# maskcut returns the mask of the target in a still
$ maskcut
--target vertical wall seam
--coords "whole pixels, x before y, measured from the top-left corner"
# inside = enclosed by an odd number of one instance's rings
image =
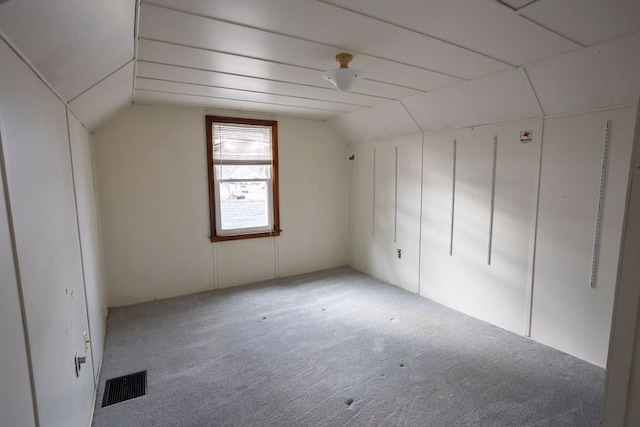
[[[530,233],[531,238],[530,255],[530,270],[526,288],[527,287],[525,298],[525,325],[524,336],[531,337],[533,309],[533,297],[535,277],[536,254],[537,246],[537,237],[539,216],[540,194],[543,156],[545,119],[542,119],[541,128],[540,144],[536,185],[535,193],[534,214],[532,229]]]
[[[454,224],[455,214],[455,204],[456,182],[457,153],[457,139],[454,139],[452,149],[452,182],[451,205],[450,230],[449,243],[449,255],[452,256],[453,254]]]
[[[395,160],[394,183],[394,243],[397,243],[397,224],[398,202],[398,148],[396,145],[395,150]]]
[[[418,264],[418,281],[417,292],[420,296],[421,291],[422,271],[422,255],[423,227],[423,211],[424,189],[424,169],[425,141],[425,137],[423,134],[421,137],[421,160],[420,183],[420,205],[419,214],[420,218],[419,227]]]
[[[492,246],[494,219],[495,195],[495,182],[496,178],[497,158],[497,152],[498,138],[497,134],[494,136],[492,150],[492,167],[491,171],[490,192],[489,222],[488,236],[487,249],[487,264],[491,265],[492,250]]]
[[[275,277],[278,278],[280,277],[279,272],[279,253],[278,238],[276,237],[272,237],[274,246],[274,253],[275,273]]]
[[[11,204],[10,190],[8,183],[8,175],[6,169],[6,160],[4,152],[4,145],[2,137],[2,130],[0,126],[0,170],[2,178],[7,217],[15,271],[18,295],[19,298],[25,346],[29,376],[32,401],[32,408],[36,427],[40,426],[37,395],[36,392],[34,372],[30,342],[30,338],[22,283],[20,266],[17,247]],[[0,116],[0,125],[2,121]]]
[[[375,231],[376,209],[376,150],[374,147],[373,154],[373,207],[372,220],[373,218],[372,225],[372,237],[376,238],[375,237]]]
[[[86,331],[92,341],[91,330],[91,322],[89,314],[89,306],[87,298],[87,290],[85,266],[79,216],[77,191],[76,184],[76,179],[73,160],[69,115],[68,106],[65,110],[67,133],[67,138],[71,173],[75,212],[76,222],[78,237],[78,247],[80,255],[80,259],[82,278],[82,284],[84,292],[84,302],[87,325],[88,330]],[[90,346],[92,370],[92,381],[95,389],[97,387],[96,376],[95,361],[93,349],[93,346],[90,341]],[[85,346],[83,341],[83,350]]]
[[[102,290],[105,303],[105,317],[108,313],[109,301],[109,296],[107,290],[107,275],[105,266],[103,244],[102,220],[100,213],[100,202],[99,200],[97,172],[95,156],[95,145],[94,134],[90,132],[89,137],[90,151],[92,167],[92,175],[93,181],[92,185],[94,193],[94,197],[96,213],[96,217],[98,228],[98,235],[101,267]]]
[[[211,248],[212,246],[212,268],[213,278],[212,276],[213,282],[213,289],[218,289],[219,284],[218,271],[217,249],[217,243],[212,243]]]

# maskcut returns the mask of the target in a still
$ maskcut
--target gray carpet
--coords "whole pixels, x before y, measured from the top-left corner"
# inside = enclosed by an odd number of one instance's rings
[[[345,267],[225,290],[221,290],[113,309],[109,317],[104,358],[93,423],[94,427],[159,426],[593,426],[598,425],[605,370],[565,354],[454,311]],[[145,396],[100,408],[105,380],[147,369],[149,386]]]

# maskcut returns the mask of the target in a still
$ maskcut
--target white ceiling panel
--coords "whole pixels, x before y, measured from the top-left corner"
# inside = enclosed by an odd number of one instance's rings
[[[404,0],[401,5],[397,2],[385,0],[327,0],[326,2],[352,10],[459,45],[501,60],[513,65],[521,65],[575,50],[579,46],[519,16],[512,11],[489,0]]]
[[[420,130],[407,111],[400,102],[396,101],[377,105],[371,108],[361,110],[332,117],[328,120],[336,130],[343,138],[348,143],[354,143],[373,140],[392,138],[409,135],[419,134]]]
[[[135,102],[150,104],[166,104],[229,110],[243,112],[254,112],[264,114],[278,114],[287,116],[308,118],[311,119],[323,120],[331,116],[331,112],[309,108],[292,107],[276,105],[254,103],[250,102],[208,98],[209,97],[190,95],[179,95],[135,89]]]
[[[447,88],[437,90],[424,94],[408,97],[402,101],[425,133],[496,123],[539,117],[540,113],[537,104],[528,84],[521,73],[516,70],[511,70],[488,77],[466,82]]]
[[[140,31],[141,37],[161,41],[171,42],[176,44],[212,50],[280,63],[322,70],[336,68],[335,55],[340,53],[340,49],[322,44],[305,41],[272,33],[182,13],[175,12],[149,5],[142,5]],[[390,83],[424,91],[458,82],[459,79],[419,68],[365,55],[356,55],[352,63],[352,67],[362,69],[368,79]]]
[[[528,7],[523,11],[523,15],[547,27],[583,44],[588,46],[635,32],[640,31],[640,0],[541,0]]]
[[[200,85],[249,91],[285,95],[298,97],[303,93],[306,98],[350,104],[357,107],[366,107],[390,100],[382,98],[346,92],[338,92],[335,88],[301,87],[297,84],[208,71],[146,62],[138,62],[138,77],[175,82],[191,83]]]
[[[132,102],[132,92],[134,73],[134,61],[131,62],[73,100],[69,104],[78,117],[89,129],[93,129],[100,124],[106,119],[114,115]]]
[[[0,4],[0,28],[66,101],[72,99],[134,58],[134,34],[135,0],[90,1],[82,0],[64,0],[52,1],[30,0],[15,0]]]
[[[178,83],[153,80],[142,78],[136,78],[136,89],[155,91],[179,94],[202,96],[219,99],[247,101],[266,104],[308,108],[323,109],[334,113],[349,112],[362,108],[352,105],[316,100],[311,100],[301,97],[293,97],[240,90],[212,87],[183,83]]]
[[[529,77],[544,110],[547,115],[586,110],[610,106],[636,103],[640,92],[640,32],[608,42],[577,52],[525,67]]]
[[[139,60],[231,74],[236,75],[249,75],[253,77],[293,83],[310,86],[329,88],[335,90],[333,85],[321,77],[323,70],[294,66],[263,60],[201,49],[182,46],[142,39],[139,43]],[[350,93],[366,94],[391,99],[397,99],[420,93],[419,91],[400,86],[364,79],[356,84]]]
[[[414,126],[403,106],[409,108],[426,132],[599,108],[636,102],[639,88],[640,0],[274,0],[0,0],[0,36],[18,49],[23,56],[72,107],[89,128],[96,125],[134,97],[148,101],[320,118],[345,115],[334,122],[350,134],[380,139],[402,135]],[[365,76],[349,93],[341,93],[321,77],[324,71],[339,67],[334,55],[345,52],[354,54],[350,67],[362,70]],[[136,76],[129,72],[133,59]],[[134,31],[138,17],[139,31]]]
[[[426,37],[422,34],[325,4],[318,2],[302,2],[297,0],[218,0],[153,0],[144,4],[160,4],[170,7],[174,10],[181,10],[201,16],[214,17],[221,20],[296,38],[339,48],[354,53],[360,53],[392,60],[465,79],[475,78],[510,68],[506,64],[471,51],[432,38]],[[314,19],[300,19],[301,16],[312,16]],[[524,24],[533,25],[523,20]]]
[[[142,39],[138,45],[138,60],[163,64],[174,65],[202,70],[207,70],[236,75],[250,75],[257,78],[321,87],[335,90],[335,86],[322,78],[322,70],[300,67],[235,55],[153,41]],[[365,79],[358,82],[350,92],[366,95],[373,95],[383,98],[396,99],[420,93],[419,91],[400,86]]]

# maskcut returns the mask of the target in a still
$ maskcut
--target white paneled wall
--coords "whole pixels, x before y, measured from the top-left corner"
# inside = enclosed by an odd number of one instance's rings
[[[346,216],[346,148],[325,122],[278,117],[281,237],[210,243],[204,110],[135,105],[94,133],[95,154],[109,306],[116,306],[231,286],[344,265],[347,261]]]
[[[206,176],[206,154],[204,118],[188,110],[141,107],[134,106],[93,134],[106,277],[109,306],[119,305],[209,289],[213,281],[212,252],[208,238],[208,200],[200,194],[208,195]]]
[[[276,246],[278,275],[282,277],[346,264],[346,179],[346,165],[347,159],[345,145],[339,140],[326,122],[278,118],[278,129],[280,204],[280,221],[283,232],[274,242]]]
[[[541,135],[541,120],[501,126],[493,126],[425,137],[424,160],[421,274],[421,295],[514,332],[524,333],[526,294],[530,280],[530,241],[535,212],[535,202]],[[496,152],[493,220],[491,229],[491,190],[494,137],[496,142]],[[520,143],[520,131],[533,131],[533,141],[525,144]],[[455,185],[455,204],[454,199],[453,153],[456,144]],[[491,232],[491,251],[488,243]]]
[[[95,192],[94,175],[90,138],[89,133],[73,114],[68,114],[69,136],[71,151],[76,201],[77,217],[79,225],[83,270],[83,276],[85,284],[88,318],[88,322],[90,337],[95,337],[90,346],[92,357],[96,362],[93,367],[96,380],[98,380],[99,366],[103,352],[103,341],[106,331],[106,296],[104,288],[101,243],[100,239],[96,196]]]
[[[530,337],[536,340],[570,353],[579,355],[592,363],[604,366],[606,362],[618,264],[622,226],[635,118],[635,109],[629,108],[546,120],[545,125],[540,185],[538,229],[536,243],[535,276]],[[590,279],[606,121],[611,120],[606,181],[602,211],[597,270],[595,288],[590,288]]]
[[[605,366],[621,235],[635,107],[627,107],[571,116],[515,122],[429,135],[354,144],[349,149],[356,157],[350,164],[350,263],[356,268],[463,312],[559,349],[601,366]],[[588,287],[600,178],[604,131],[607,120],[611,120],[612,128],[602,216],[596,290]],[[532,132],[531,142],[521,142],[521,132]],[[397,260],[393,250],[403,245],[403,259]],[[398,151],[398,181],[394,173],[396,146]],[[404,259],[412,256],[415,247],[419,252],[419,259]],[[392,241],[393,233],[405,240],[400,243]],[[407,216],[396,215],[396,193],[398,210]],[[419,285],[411,280],[418,273]],[[493,153],[495,139],[496,143],[495,164]],[[455,182],[454,177],[454,140],[455,144]]]
[[[88,302],[85,296],[85,285],[90,286],[92,295],[99,295],[101,284],[97,281],[84,282],[80,237],[97,233],[95,217],[92,224],[87,214],[95,214],[95,208],[78,212],[77,200],[88,200],[93,190],[91,183],[79,182],[92,174],[90,159],[79,151],[88,150],[88,132],[72,117],[68,122],[68,111],[65,105],[4,42],[0,42],[0,132],[2,136],[3,168],[6,173],[6,198],[11,218],[12,240],[15,247],[14,259],[19,267],[11,273],[11,255],[8,258],[7,283],[10,288],[19,285],[22,301],[16,301],[14,291],[8,294],[8,300],[2,299],[4,317],[22,309],[28,336],[15,318],[8,324],[14,337],[24,333],[26,339],[38,425],[57,426],[84,426],[89,422],[92,411],[95,386],[94,365],[101,357],[104,328],[98,319],[96,335],[89,338],[98,343],[93,353],[98,360],[94,360],[90,351],[85,350],[84,332],[89,332],[88,316],[95,317],[88,310],[98,310],[95,319],[104,318],[104,308],[99,308],[99,300]],[[14,366],[21,377],[15,384],[22,399],[26,396],[24,362],[16,359],[25,356],[19,342],[2,361],[2,370]],[[11,425],[31,425],[34,413],[28,399],[2,412],[2,423],[12,418],[24,420]],[[91,253],[98,248],[87,239],[84,254],[87,259],[94,257],[94,265],[84,269],[89,274],[99,269],[99,254]],[[74,360],[75,353],[87,357],[79,376],[75,373]],[[78,151],[75,165],[72,169],[70,134]],[[2,246],[10,255],[11,249],[3,242]],[[83,194],[76,200],[76,191]]]
[[[353,223],[353,265],[369,274],[413,292],[418,292],[418,274],[419,253],[421,159],[422,151],[421,136],[413,136],[401,139],[359,144],[351,148],[356,158],[350,162],[350,175],[355,177],[355,181],[350,184],[350,197],[354,200]],[[399,258],[397,250],[402,250]]]
[[[603,425],[640,425],[640,409],[636,403],[640,398],[640,307],[637,303],[640,299],[640,288],[638,280],[640,269],[640,149],[640,109],[636,115],[636,122],[630,174],[630,181],[627,198],[620,265],[618,275],[610,342],[610,349],[607,366],[601,423]]]
[[[35,426],[35,420],[26,343],[19,291],[18,278],[16,272],[10,233],[10,227],[6,202],[4,172],[1,179],[0,196],[0,251],[1,255],[0,260],[0,302],[0,347],[0,384],[12,386],[0,386],[0,412],[2,416],[2,422],[9,426]],[[0,171],[3,169],[0,163]]]

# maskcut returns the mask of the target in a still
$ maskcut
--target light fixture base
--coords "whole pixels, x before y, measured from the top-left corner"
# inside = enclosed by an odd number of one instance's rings
[[[354,57],[350,54],[346,53],[341,53],[337,55],[336,54],[336,59],[340,64],[340,68],[348,68],[348,65]]]

